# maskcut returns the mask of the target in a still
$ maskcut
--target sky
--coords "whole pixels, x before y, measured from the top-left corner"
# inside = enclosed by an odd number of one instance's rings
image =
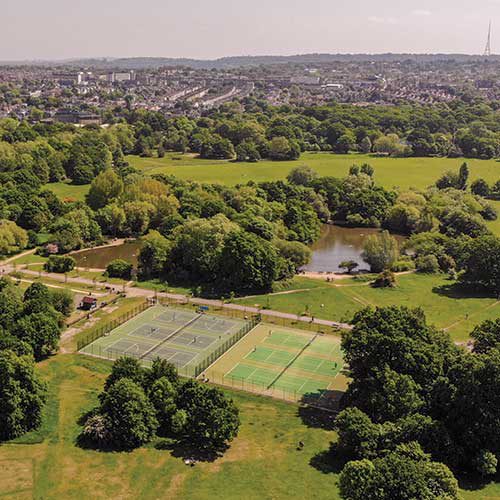
[[[139,56],[184,57],[206,59],[237,55],[285,55],[311,53],[464,53],[475,54],[483,52],[490,18],[492,22],[492,52],[500,54],[500,0],[216,0],[0,0],[0,60],[63,59],[81,57],[128,57]]]

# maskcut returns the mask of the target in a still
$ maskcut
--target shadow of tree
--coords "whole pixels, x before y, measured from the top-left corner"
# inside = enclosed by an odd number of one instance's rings
[[[166,450],[170,452],[173,457],[180,458],[184,460],[188,459],[203,462],[212,462],[221,457],[229,447],[229,446],[215,450],[207,449],[199,449],[191,443],[184,441],[178,441],[167,438],[157,440],[154,447],[159,450]]]
[[[347,461],[339,455],[336,451],[336,443],[330,443],[330,449],[321,452],[312,457],[309,464],[317,470],[325,474],[336,474],[340,473],[344,466]]]
[[[496,476],[485,478],[478,474],[470,473],[456,473],[457,480],[461,489],[467,491],[476,491],[482,489],[490,483],[495,483],[500,481],[500,472]]]
[[[324,410],[316,407],[310,406],[299,406],[297,413],[301,419],[303,424],[310,428],[318,428],[326,430],[333,430],[334,427],[335,415],[332,411]]]
[[[443,285],[435,287],[432,290],[433,293],[450,298],[456,299],[479,298],[493,298],[493,295],[481,287],[474,287],[470,285],[459,283],[450,283],[452,284]]]

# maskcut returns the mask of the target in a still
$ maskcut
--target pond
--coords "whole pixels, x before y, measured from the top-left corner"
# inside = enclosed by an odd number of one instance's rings
[[[315,272],[345,272],[338,267],[340,263],[347,260],[353,260],[359,264],[357,270],[364,271],[368,271],[369,267],[361,258],[364,242],[368,236],[381,233],[379,229],[371,228],[350,228],[333,225],[324,225],[322,229],[321,237],[316,243],[311,246],[313,253],[311,262],[303,268],[304,271]],[[400,235],[393,235],[401,245],[407,237]]]
[[[96,249],[90,249],[71,255],[76,261],[76,267],[103,269],[105,269],[111,260],[122,259],[133,264],[136,268],[141,244],[140,242],[135,241],[116,246],[105,247]]]

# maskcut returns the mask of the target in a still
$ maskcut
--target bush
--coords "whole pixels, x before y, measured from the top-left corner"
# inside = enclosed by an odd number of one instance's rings
[[[75,267],[75,259],[69,256],[65,256],[51,255],[45,263],[44,266],[44,270],[48,272],[59,273],[64,273],[72,271]]]
[[[385,270],[378,276],[372,284],[373,288],[381,288],[396,287],[396,278],[393,272],[389,271],[390,270]]]
[[[131,263],[121,259],[117,259],[110,262],[106,268],[106,272],[107,276],[116,278],[120,278],[129,280],[131,277],[133,267]]]
[[[422,273],[426,273],[431,274],[440,272],[440,268],[438,260],[435,255],[427,255],[416,258],[416,268],[418,272]]]
[[[415,264],[412,260],[408,259],[409,260],[399,260],[394,263],[391,267],[391,271],[396,272],[403,272],[410,271],[415,269]]]
[[[475,465],[478,472],[482,477],[486,477],[495,475],[497,471],[498,460],[495,454],[487,450],[481,450],[481,451],[475,461]]]
[[[70,315],[74,308],[74,301],[72,293],[68,290],[64,289],[57,289],[57,288],[50,291],[52,305],[54,309],[62,314],[67,317]]]

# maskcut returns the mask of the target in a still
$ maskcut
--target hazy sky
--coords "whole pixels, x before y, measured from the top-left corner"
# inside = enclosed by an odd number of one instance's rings
[[[350,52],[479,53],[484,50],[489,19],[493,21],[492,48],[495,53],[500,52],[500,0],[227,0],[0,0],[0,60],[112,56],[151,56],[212,58],[231,55],[291,54],[317,52],[342,53]]]

